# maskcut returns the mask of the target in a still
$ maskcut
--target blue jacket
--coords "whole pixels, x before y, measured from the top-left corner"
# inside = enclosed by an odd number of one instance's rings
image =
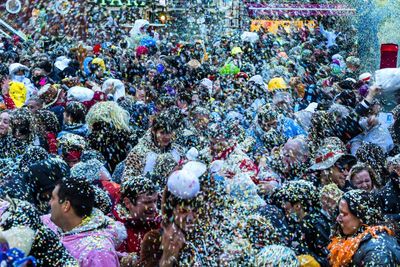
[[[59,138],[68,133],[70,133],[78,135],[83,137],[87,137],[89,133],[89,130],[87,124],[75,124],[71,125],[64,125],[63,129],[57,136],[57,138]]]

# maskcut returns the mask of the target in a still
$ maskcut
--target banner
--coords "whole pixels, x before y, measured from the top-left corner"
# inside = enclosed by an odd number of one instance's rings
[[[283,26],[287,32],[289,32],[291,27],[302,28],[303,26],[307,26],[309,28],[314,28],[318,25],[316,21],[314,20],[252,20],[250,27],[250,31],[259,31],[261,27],[268,31],[268,32],[275,33],[277,32],[279,26]]]
[[[299,17],[322,16],[347,16],[356,14],[356,9],[355,9],[343,4],[278,4],[258,3],[254,3],[245,1],[248,13],[251,18],[264,17]]]
[[[106,7],[124,7],[122,6],[131,7],[144,7],[148,4],[147,1],[148,0],[96,0],[99,5]]]

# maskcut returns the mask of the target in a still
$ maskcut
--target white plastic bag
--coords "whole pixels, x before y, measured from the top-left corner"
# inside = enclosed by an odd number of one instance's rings
[[[375,80],[377,85],[381,87],[384,91],[394,91],[400,89],[400,68],[384,68],[386,69],[381,69],[376,71],[375,74]]]
[[[384,153],[387,153],[393,149],[394,145],[393,140],[389,131],[388,128],[380,124],[379,124],[374,127],[366,132],[359,135],[355,137],[350,141],[351,145],[351,154],[355,155],[358,149],[362,144],[363,143],[370,143],[375,144],[379,146],[383,149]]]
[[[90,90],[89,88],[77,86],[74,86],[69,89],[67,93],[67,100],[70,101],[74,101],[83,102],[92,100],[94,95],[94,91]]]
[[[244,42],[248,42],[253,43],[257,42],[259,38],[258,34],[255,32],[251,32],[245,31],[241,36],[241,40]]]

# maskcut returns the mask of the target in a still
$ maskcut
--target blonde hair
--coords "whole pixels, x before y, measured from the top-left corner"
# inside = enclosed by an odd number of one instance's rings
[[[341,191],[337,185],[333,183],[330,184],[326,185],[322,188],[322,189],[320,193],[320,197],[324,196],[325,195],[329,196],[334,199],[334,200],[338,202],[341,198],[344,193],[345,192]]]
[[[129,113],[118,105],[118,104],[112,101],[108,101],[104,102],[100,102],[95,104],[89,111],[86,118],[87,123],[90,128],[92,128],[94,124],[100,122],[104,122],[108,124],[112,124],[116,129],[130,131],[129,124]]]

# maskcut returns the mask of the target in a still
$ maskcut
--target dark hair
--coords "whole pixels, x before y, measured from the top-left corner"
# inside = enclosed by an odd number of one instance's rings
[[[34,137],[32,136],[36,129],[35,128],[35,122],[34,118],[33,113],[26,108],[22,108],[20,109],[15,110],[11,113],[10,120],[10,124],[12,131],[14,137],[17,131],[17,130],[22,134],[28,136],[29,139],[31,139]]]
[[[161,204],[161,209],[164,223],[167,224],[171,223],[173,220],[173,212],[174,210],[178,205],[185,206],[185,205],[190,206],[196,209],[200,208],[202,204],[200,200],[196,198],[188,199],[182,199],[175,196],[169,191],[167,187],[166,186],[163,192]]]
[[[189,106],[192,102],[192,94],[186,90],[181,90],[183,91],[178,91],[178,98],[181,102],[183,101],[187,103]]]
[[[162,178],[157,175],[148,173],[149,174],[133,177],[129,177],[121,186],[121,200],[126,197],[135,205],[138,195],[143,193],[152,194],[160,191],[158,185]]]
[[[64,112],[69,116],[70,116],[74,124],[75,123],[84,123],[85,121],[86,114],[87,110],[85,106],[82,103],[74,101],[73,102],[69,102],[66,107]]]
[[[48,73],[50,73],[52,71],[53,67],[52,63],[50,61],[46,60],[40,62],[37,64],[37,68],[38,67],[44,70]]]
[[[74,179],[69,178],[61,180],[56,184],[60,186],[58,194],[59,199],[60,203],[62,203],[67,200],[70,202],[73,209],[77,216],[81,217],[90,216],[94,207],[95,197],[94,189],[87,180],[81,179]]]
[[[304,209],[308,212],[319,208],[319,195],[317,190],[311,182],[303,180],[296,181],[290,181],[283,184],[276,194],[280,202],[280,204],[283,208],[284,201],[290,202],[291,204],[300,203]]]
[[[367,191],[361,190],[355,189],[357,190],[351,190],[347,192],[343,195],[341,200],[345,200],[348,205],[350,212],[358,218],[365,224],[370,226],[379,224],[382,220],[382,212],[377,200],[375,196]]]
[[[161,130],[162,130],[167,133],[173,133],[176,129],[176,122],[174,119],[174,118],[173,114],[168,114],[168,112],[160,112],[155,118],[153,122],[152,129],[153,133],[154,132]]]
[[[376,182],[379,187],[383,186],[386,182],[387,177],[389,174],[386,168],[386,156],[382,148],[376,144],[368,143],[363,143],[357,151],[355,155],[359,161],[368,164],[377,174],[377,180]]]
[[[60,128],[58,119],[54,112],[47,110],[38,110],[36,114],[36,117],[38,121],[38,124],[43,127],[46,132],[49,132],[58,133]]]

